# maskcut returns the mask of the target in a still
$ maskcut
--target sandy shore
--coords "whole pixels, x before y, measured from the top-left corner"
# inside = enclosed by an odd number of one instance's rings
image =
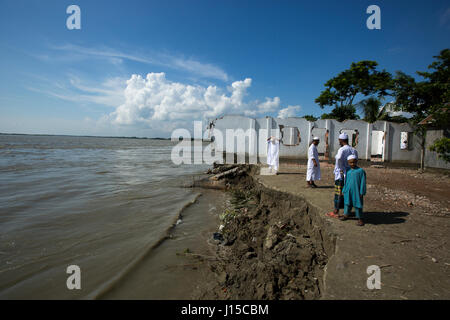
[[[446,248],[450,240],[450,179],[448,175],[437,172],[420,174],[412,169],[365,168],[367,174],[368,194],[365,199],[366,225],[358,228],[353,220],[342,222],[324,215],[332,209],[333,190],[332,165],[322,164],[322,181],[318,182],[319,189],[306,188],[304,166],[282,166],[278,176],[259,176],[257,167],[247,167],[245,172],[224,178],[224,184],[231,190],[238,190],[237,195],[241,200],[230,219],[224,220],[223,238],[214,249],[218,259],[211,263],[207,283],[197,297],[217,299],[450,299],[450,251]],[[372,265],[379,266],[381,274],[381,289],[368,289],[367,284],[367,268]]]

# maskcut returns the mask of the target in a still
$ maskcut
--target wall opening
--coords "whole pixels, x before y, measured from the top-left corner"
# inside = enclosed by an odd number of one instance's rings
[[[348,144],[352,147],[355,140],[356,134],[354,129],[344,129],[339,132],[341,133],[346,133],[348,136]]]
[[[327,134],[327,130],[324,128],[313,128],[311,134],[311,139],[308,143],[312,142],[313,137],[319,137],[320,141],[319,146],[318,144],[317,150],[319,154],[319,158],[322,160],[326,159],[325,158],[325,154],[327,150],[327,138],[328,140]]]
[[[280,125],[281,137],[281,141],[283,145],[288,146],[295,146],[299,145],[301,141],[300,132],[298,128],[299,127],[295,127],[285,126]]]
[[[354,148],[356,148],[359,142],[359,131],[356,129],[355,129],[353,134],[352,135],[352,139],[351,146]]]
[[[410,150],[410,144],[411,136],[411,132],[401,132],[400,139],[400,150]]]
[[[384,144],[385,132],[383,131],[379,131],[373,130],[372,133],[371,153],[371,157],[370,160],[373,161],[378,161],[382,162],[383,160]]]

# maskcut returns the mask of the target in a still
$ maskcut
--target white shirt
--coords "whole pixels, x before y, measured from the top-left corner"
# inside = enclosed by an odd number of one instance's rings
[[[308,153],[307,176],[307,181],[318,180],[321,178],[320,165],[317,147],[313,142],[309,148]],[[316,162],[317,163],[317,167],[314,166],[313,158]]]
[[[275,141],[268,140],[268,144],[267,159],[267,163],[269,166],[273,166],[275,170],[278,170],[279,162],[279,140],[275,138]]]
[[[337,180],[345,178],[346,173],[349,168],[350,168],[348,164],[347,159],[348,156],[353,154],[354,155],[358,158],[358,154],[356,150],[348,145],[344,145],[346,146],[340,147],[338,151],[335,158],[336,159],[334,171],[335,176],[335,180]],[[340,171],[342,170],[344,174],[342,177]]]

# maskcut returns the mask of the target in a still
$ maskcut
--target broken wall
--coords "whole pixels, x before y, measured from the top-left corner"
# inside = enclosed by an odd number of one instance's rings
[[[379,140],[373,138],[372,133],[376,131],[376,137],[382,135],[382,146],[377,146],[377,150],[382,149],[382,161],[412,163],[416,164],[420,163],[420,147],[418,139],[413,134],[413,129],[408,123],[401,124],[384,121],[378,121],[372,124],[359,120],[349,120],[342,122],[332,119],[320,119],[314,122],[308,121],[304,118],[293,117],[284,119],[268,117],[254,119],[249,117],[229,115],[214,120],[215,127],[223,132],[225,141],[225,129],[241,129],[245,131],[252,128],[256,130],[257,136],[252,144],[246,138],[245,150],[233,150],[238,153],[257,154],[260,162],[264,162],[267,150],[267,138],[272,135],[280,137],[285,134],[288,141],[280,144],[280,159],[306,159],[309,146],[314,136],[318,136],[321,140],[318,150],[321,155],[332,160],[340,147],[338,137],[340,133],[345,132],[349,135],[349,143],[357,150],[360,159],[370,160],[373,153],[372,143]],[[407,148],[402,147],[402,131],[408,137]],[[298,132],[299,138],[291,138],[291,132]],[[258,131],[264,128],[268,131]],[[224,140],[224,149],[227,144]]]

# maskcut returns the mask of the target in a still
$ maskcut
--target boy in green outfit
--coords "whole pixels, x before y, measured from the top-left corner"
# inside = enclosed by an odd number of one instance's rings
[[[351,155],[347,157],[347,161],[351,169],[347,171],[344,187],[342,191],[344,198],[344,215],[339,218],[343,221],[348,219],[353,206],[355,209],[355,215],[358,220],[357,225],[362,226],[364,225],[363,218],[363,197],[366,193],[366,175],[365,171],[361,168],[357,166],[357,159],[355,155]]]

